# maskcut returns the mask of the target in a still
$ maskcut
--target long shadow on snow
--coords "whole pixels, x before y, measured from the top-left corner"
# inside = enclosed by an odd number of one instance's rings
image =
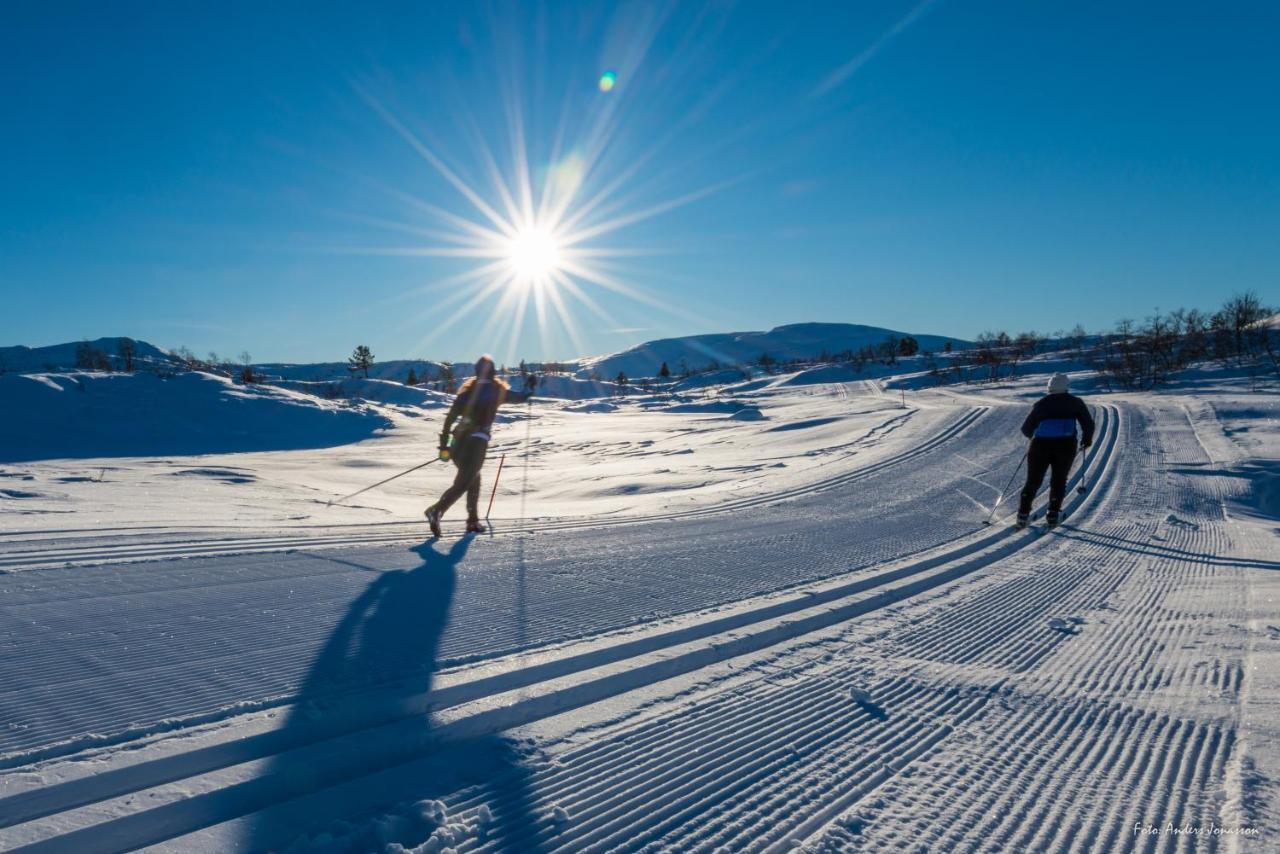
[[[283,722],[275,730],[57,784],[35,792],[35,798],[15,797],[25,820],[264,757],[255,777],[36,842],[23,850],[88,854],[144,847],[243,816],[249,817],[236,850],[279,850],[297,842],[303,850],[367,850],[394,841],[415,845],[431,836],[437,821],[429,815],[405,816],[391,823],[396,839],[386,839],[388,822],[338,826],[326,841],[301,837],[327,829],[316,826],[327,820],[354,819],[485,783],[494,811],[482,835],[510,850],[538,850],[532,838],[537,829],[529,776],[515,742],[494,734],[444,746],[436,739],[426,705],[456,586],[457,568],[474,539],[466,536],[442,554],[428,544],[412,549],[423,561],[414,569],[382,571],[344,560],[350,567],[379,574],[347,610],[312,663]],[[314,803],[300,797],[353,781],[341,797]]]
[[[315,825],[305,807],[286,804],[255,816],[243,844],[248,851],[280,849],[294,841],[308,850],[344,851],[377,849],[394,840],[410,848],[430,838],[440,818],[427,809],[386,822],[366,821],[364,828],[348,823],[370,808],[387,811],[410,802],[434,800],[482,780],[487,781],[494,818],[484,830],[485,838],[499,842],[521,840],[524,851],[537,823],[529,779],[514,742],[497,734],[434,750],[431,717],[421,714],[418,727],[397,727],[395,742],[389,746],[372,740],[364,746],[357,737],[343,749],[368,752],[336,780],[316,771],[310,757],[287,752],[274,757],[259,776],[279,781],[292,794],[303,794],[438,752],[438,757],[423,764],[425,776],[414,776],[412,785],[383,792],[388,798],[356,807],[356,815],[335,815],[324,840],[300,840],[301,834],[327,831]],[[350,565],[380,573],[349,608],[314,660],[281,729],[309,730],[346,687],[373,682],[382,685],[370,707],[360,709],[371,720],[396,719],[398,707],[429,692],[437,664],[440,641],[448,624],[458,569],[474,538],[467,535],[442,554],[429,543],[413,548],[424,562],[410,570],[379,571],[355,564]]]
[[[1214,566],[1255,568],[1273,570],[1280,570],[1280,562],[1241,557],[1215,555],[1207,552],[1197,552],[1152,542],[1129,539],[1115,535],[1086,530],[1075,525],[1063,524],[1055,532],[1061,537],[1113,548],[1130,553],[1173,560],[1185,560]]]

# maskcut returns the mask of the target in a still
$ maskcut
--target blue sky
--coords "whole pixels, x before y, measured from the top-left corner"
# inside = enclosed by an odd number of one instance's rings
[[[0,343],[36,345],[113,334],[267,360],[338,360],[363,341],[380,357],[472,358],[477,351],[545,359],[617,350],[650,338],[826,319],[969,337],[986,330],[1097,328],[1159,308],[1209,307],[1242,288],[1280,302],[1280,61],[1274,51],[1280,8],[1270,3],[1044,3],[938,2],[641,4],[533,3],[206,4],[38,4],[6,9],[0,40],[6,132],[1,135]],[[505,284],[479,304],[460,310],[486,283],[468,276],[481,260],[437,255],[460,216],[489,228],[484,216],[423,154],[424,149],[489,204],[502,208],[482,153],[490,151],[505,182],[517,185],[511,132],[518,115],[534,196],[546,177],[579,166],[574,204],[599,197],[584,221],[613,227],[578,244],[624,293],[577,279],[596,312],[559,287],[577,339],[551,310],[543,332],[532,308],[516,322]],[[619,74],[610,93],[596,85],[605,69]]]

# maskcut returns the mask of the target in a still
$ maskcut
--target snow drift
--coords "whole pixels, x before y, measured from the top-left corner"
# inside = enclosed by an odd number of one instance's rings
[[[259,386],[238,386],[223,377],[192,372],[166,379],[150,374],[45,374],[0,376],[0,410],[7,414],[0,422],[0,461],[10,462],[60,458],[179,455],[328,447],[363,440],[392,423],[374,411],[317,399],[286,390]]]
[[[387,405],[416,407],[434,409],[448,406],[453,399],[452,395],[419,386],[408,386],[400,382],[378,379],[349,378],[337,381],[327,382],[292,380],[280,380],[269,383],[273,387],[282,388],[326,399],[358,399]]]

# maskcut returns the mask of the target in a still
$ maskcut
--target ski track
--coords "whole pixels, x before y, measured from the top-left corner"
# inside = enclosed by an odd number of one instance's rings
[[[222,557],[128,565],[111,571],[90,567],[0,575],[0,675],[0,720],[25,723],[0,730],[0,764],[82,746],[85,732],[100,742],[137,734],[161,721],[210,720],[223,712],[288,701],[334,627],[376,577],[395,571],[437,570],[400,547]],[[955,443],[980,445],[982,433],[961,429],[952,439],[848,482],[849,494],[817,493],[768,507],[777,522],[764,525],[750,515],[711,514],[690,522],[661,521],[620,526],[606,538],[593,531],[476,540],[453,592],[452,620],[441,642],[437,667],[447,667],[693,611],[883,563],[970,534],[974,524],[948,483],[938,484],[932,470]],[[896,523],[906,511],[918,515],[903,480],[939,501],[914,537],[903,537]],[[335,692],[398,675],[367,671],[335,678]],[[1004,429],[1013,419],[1009,412],[988,413]],[[843,532],[855,525],[863,536],[850,543]],[[988,459],[1010,454],[1006,446],[985,451]],[[961,420],[967,428],[975,415],[967,412]]]
[[[1214,472],[1183,410],[1124,406],[1121,419],[1105,412],[1116,446],[1099,466],[1097,488],[1060,530],[1027,538],[981,569],[806,643],[800,664],[793,648],[731,676],[711,676],[677,702],[570,734],[507,771],[520,785],[488,784],[443,794],[454,851],[587,851],[939,850],[1212,851],[1224,840],[1134,833],[1134,825],[1209,825],[1223,809],[1225,770],[1237,740],[1235,703],[1243,680],[1242,586],[1223,524],[1222,500],[1238,483]],[[0,737],[10,755],[72,739],[93,719],[100,734],[182,714],[215,713],[227,699],[289,697],[333,622],[314,633],[317,611],[340,615],[376,574],[404,567],[404,552],[384,548],[173,563],[9,575],[0,633],[7,686],[0,695],[0,717],[17,721],[50,703],[71,703],[64,717]],[[870,567],[961,539],[974,525],[946,525],[959,479],[939,478],[939,454],[928,450],[821,495],[798,497],[767,511],[785,514],[767,534],[735,515],[701,517],[693,543],[664,522],[619,526],[602,543],[590,532],[486,542],[484,567],[459,574],[454,623],[441,639],[440,660],[455,663],[579,637]],[[1002,483],[1011,443],[991,447],[991,436],[1010,432],[1014,413],[986,413],[980,430],[960,431],[944,449],[976,459]],[[931,540],[902,541],[902,517],[929,507]],[[129,633],[145,614],[164,615],[196,591],[216,592],[173,618]],[[209,663],[202,685],[180,679],[196,656]],[[875,494],[873,503],[835,504],[843,489]],[[396,839],[410,845],[427,841],[431,829],[403,829]],[[174,644],[178,618],[200,629]],[[367,850],[386,840],[364,836],[345,847]],[[58,615],[67,599],[79,599],[75,620]],[[850,698],[854,686],[870,690],[870,705]],[[1068,620],[1069,631],[1050,628],[1050,618]],[[94,642],[112,643],[113,661]],[[486,831],[486,813],[503,831]],[[158,571],[170,582],[156,593]]]
[[[42,850],[86,850],[86,845],[95,850],[112,850],[112,845],[108,844],[104,846],[103,839],[113,838],[94,832],[90,829],[91,835],[87,836],[83,833],[73,833],[66,837],[67,843],[63,846],[51,840],[53,846],[40,846]],[[126,834],[124,838],[129,838],[128,834],[138,832],[146,834],[155,834],[155,828],[137,827],[137,822],[132,822],[126,819],[123,826],[120,830]],[[984,541],[991,541],[998,542],[1007,538],[1012,533],[1007,529],[1001,529],[993,534],[984,534],[980,539]],[[153,841],[165,838],[164,834],[158,837],[152,836],[139,837]],[[969,571],[982,565],[983,559],[979,558],[979,563],[973,564],[965,571]],[[1109,439],[1104,443],[1107,447],[1108,453],[1114,443],[1114,439]],[[1104,413],[1104,424],[1110,422],[1111,418],[1110,413]],[[414,756],[411,751],[408,756],[403,757],[398,761],[403,761]],[[202,814],[201,807],[196,807],[194,812],[198,815]],[[1097,467],[1104,470],[1108,467],[1105,462]],[[958,553],[964,553],[973,549],[958,549]],[[182,810],[181,804],[176,804],[177,810],[180,814]],[[1104,454],[1104,461],[1109,457]],[[1013,542],[1015,548],[1019,545]],[[291,760],[296,764],[297,760]],[[209,821],[206,817],[203,821]],[[198,823],[202,819],[196,819]]]
[[[721,851],[806,850],[1159,851],[1218,850],[1220,839],[1136,834],[1135,825],[1211,825],[1222,807],[1224,772],[1236,739],[1231,709],[1242,678],[1239,658],[1203,657],[1199,651],[1243,603],[1240,586],[1220,583],[1230,563],[1213,557],[1228,547],[1220,522],[1222,478],[1195,478],[1170,472],[1179,465],[1202,465],[1190,426],[1126,410],[1124,452],[1099,503],[1082,518],[960,583],[965,592],[924,602],[870,637],[844,638],[807,667],[705,694],[637,724],[573,739],[518,773],[531,779],[532,806],[491,794],[499,784],[462,790],[445,798],[455,851]],[[522,835],[484,833],[479,819],[482,810],[521,827]],[[1048,627],[1054,616],[1079,619],[1071,635]],[[1204,714],[1200,699],[1208,691],[1220,699],[1221,714]],[[874,708],[849,698],[853,686],[869,688]],[[1167,522],[1170,506],[1183,523]]]
[[[304,533],[192,539],[189,531],[176,540],[169,534],[131,533],[106,537],[96,536],[79,546],[80,537],[66,536],[32,538],[25,534],[13,539],[0,538],[0,571],[89,566],[180,558],[313,550],[324,547],[340,549],[373,544],[412,544],[422,540],[423,522],[387,522],[341,529],[324,526]],[[971,407],[939,432],[898,453],[850,471],[775,492],[724,501],[711,506],[654,514],[631,515],[614,519],[578,518],[522,521],[511,526],[510,533],[555,532],[639,524],[666,520],[683,521],[704,516],[737,512],[850,485],[932,451],[968,430],[990,407]],[[861,446],[873,447],[878,440],[900,428],[916,414],[916,409],[894,415],[840,449],[855,449]]]

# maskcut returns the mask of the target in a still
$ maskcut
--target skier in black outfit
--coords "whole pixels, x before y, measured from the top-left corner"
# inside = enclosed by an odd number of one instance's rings
[[[497,376],[492,358],[486,355],[477,360],[474,376],[463,383],[446,417],[444,428],[440,435],[440,455],[442,459],[451,459],[457,468],[455,482],[424,512],[434,537],[441,537],[440,519],[454,502],[465,493],[468,513],[466,528],[467,533],[482,533],[485,529],[478,518],[478,504],[481,488],[480,474],[486,457],[492,427],[498,409],[504,402],[524,402],[532,399],[533,391],[513,392],[505,381]]]
[[[1081,428],[1080,450],[1088,448],[1094,438],[1095,424],[1083,399],[1068,393],[1069,380],[1066,374],[1056,372],[1049,381],[1048,394],[1035,404],[1020,429],[1031,441],[1027,457],[1027,476],[1017,515],[1017,527],[1025,527],[1028,521],[1032,503],[1047,470],[1051,469],[1049,505],[1045,522],[1052,527],[1058,523],[1065,494],[1067,478],[1077,450],[1076,424]]]

